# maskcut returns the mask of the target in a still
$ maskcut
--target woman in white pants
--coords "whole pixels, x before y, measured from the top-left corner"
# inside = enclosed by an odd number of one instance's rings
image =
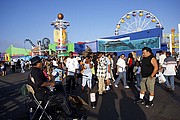
[[[80,72],[83,74],[82,81],[82,90],[84,90],[84,88],[86,85],[87,84],[89,91],[91,89],[92,83],[92,70],[90,69],[94,66],[91,64],[90,56],[87,56],[85,60],[85,62],[83,66],[83,70]]]

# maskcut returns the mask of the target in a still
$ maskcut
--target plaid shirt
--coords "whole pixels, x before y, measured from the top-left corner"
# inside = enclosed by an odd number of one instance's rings
[[[108,59],[104,56],[103,56],[99,59],[97,69],[97,76],[100,77],[106,77],[107,69],[108,65],[106,64],[108,64],[106,59]]]

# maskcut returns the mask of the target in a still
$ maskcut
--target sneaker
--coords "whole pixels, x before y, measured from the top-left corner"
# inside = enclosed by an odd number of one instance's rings
[[[140,104],[144,105],[145,103],[146,102],[142,99],[137,99],[139,100],[135,100],[134,103],[139,104]]]
[[[115,85],[116,89],[118,86],[119,85]]]
[[[148,101],[146,105],[147,108],[151,107],[152,105],[153,107],[153,101]]]
[[[110,90],[110,87],[108,85],[106,88],[106,91]]]
[[[130,87],[128,86],[123,87],[128,89]]]

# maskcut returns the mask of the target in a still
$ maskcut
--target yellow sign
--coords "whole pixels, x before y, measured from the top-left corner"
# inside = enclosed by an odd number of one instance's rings
[[[59,43],[61,42],[60,37],[60,31],[55,29],[54,32],[54,42]],[[67,40],[67,34],[65,29],[62,29],[62,44],[66,44],[67,43],[66,38]]]
[[[65,29],[63,29],[62,32],[62,37],[63,41],[62,39],[62,44],[66,44],[67,43],[66,38],[67,40],[67,34]]]
[[[4,55],[5,59],[4,57],[5,61],[10,61],[10,55],[8,54],[6,54]]]
[[[60,31],[55,29],[54,32],[54,42],[59,43],[60,41]]]
[[[179,48],[179,46],[175,45],[176,46],[172,46],[172,48]]]

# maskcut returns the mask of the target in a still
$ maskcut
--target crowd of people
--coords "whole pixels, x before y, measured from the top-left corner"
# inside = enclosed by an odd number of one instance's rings
[[[89,93],[95,83],[98,83],[98,89],[99,95],[101,95],[107,91],[110,90],[112,84],[114,84],[116,88],[117,86],[118,88],[119,81],[122,80],[123,86],[128,89],[129,88],[128,83],[129,82],[134,82],[138,81],[138,86],[140,87],[141,74],[140,59],[134,59],[135,52],[131,53],[129,53],[129,55],[126,59],[125,54],[123,54],[118,57],[116,52],[112,53],[106,53],[100,52],[85,56],[73,56],[73,52],[69,52],[69,57],[64,57],[62,62],[61,58],[56,58],[42,59],[42,70],[45,76],[47,81],[51,81],[53,80],[61,82],[66,85],[66,93],[73,93],[76,89],[76,85],[80,85],[82,89],[82,91],[87,91],[87,93]]]
[[[45,99],[45,90],[40,88],[49,87],[54,87],[57,91],[61,91],[63,98],[68,94],[72,94],[76,91],[76,87],[80,86],[83,92],[88,93],[92,90],[94,85],[98,83],[98,94],[101,95],[105,94],[108,91],[114,86],[115,88],[120,87],[121,83],[124,89],[128,89],[130,83],[135,84],[140,91],[138,98],[135,99],[134,103],[145,104],[147,108],[153,106],[154,94],[154,88],[156,80],[156,74],[161,71],[166,79],[165,84],[169,91],[175,91],[174,78],[180,69],[180,60],[177,64],[177,60],[173,57],[169,51],[165,52],[160,51],[158,56],[155,56],[150,48],[144,47],[142,50],[142,56],[137,56],[135,51],[129,53],[127,58],[124,53],[118,56],[116,52],[112,53],[107,53],[101,52],[89,54],[85,56],[74,56],[73,52],[69,52],[69,56],[61,58],[51,57],[47,59],[41,59],[37,56],[34,57],[27,62],[20,60],[15,64],[12,60],[10,63],[12,71],[15,71],[17,64],[21,69],[21,73],[25,73],[24,67],[27,66],[28,70],[31,66],[31,70],[28,77],[28,82],[35,90],[36,95],[38,99]],[[148,93],[148,101],[143,100],[146,93]],[[5,68],[1,62],[0,66],[1,68],[1,73]],[[66,114],[69,115],[72,114],[66,110]],[[6,72],[3,72],[2,75],[6,75]],[[64,108],[68,108],[66,103],[65,105]],[[67,101],[64,98],[64,104]]]
[[[135,51],[129,53],[127,57],[123,53],[118,57],[116,52],[112,53],[106,53],[100,52],[85,56],[73,56],[73,52],[69,52],[69,57],[64,57],[63,60],[58,58],[44,59],[41,60],[42,64],[42,67],[44,78],[41,78],[42,81],[47,82],[56,81],[51,85],[59,84],[61,85],[60,90],[65,94],[73,94],[75,91],[77,86],[81,85],[82,91],[87,91],[88,94],[93,87],[94,83],[98,83],[98,92],[100,96],[104,94],[114,86],[114,88],[119,87],[119,83],[122,84],[125,89],[128,89],[130,83],[134,83],[140,90],[139,98],[135,100],[135,104],[136,103],[146,104],[146,107],[149,107],[153,105],[154,94],[154,88],[156,80],[156,75],[159,71],[163,72],[166,79],[165,83],[169,91],[175,91],[174,81],[174,77],[179,69],[179,65],[176,60],[172,57],[170,52],[160,52],[159,59],[153,54],[151,49],[145,46],[142,50],[142,57],[137,57]],[[144,95],[148,92],[149,97],[148,101],[144,102]],[[62,87],[65,83],[65,89]],[[40,84],[41,86],[44,84]]]
[[[0,61],[0,76],[6,76],[7,74],[7,68],[9,68],[8,71],[9,69],[8,73],[15,73],[16,72],[25,73],[25,69],[30,69],[31,65],[30,61],[28,61],[30,60],[26,61],[22,59],[16,59],[18,60],[12,59],[10,62],[6,61]]]

